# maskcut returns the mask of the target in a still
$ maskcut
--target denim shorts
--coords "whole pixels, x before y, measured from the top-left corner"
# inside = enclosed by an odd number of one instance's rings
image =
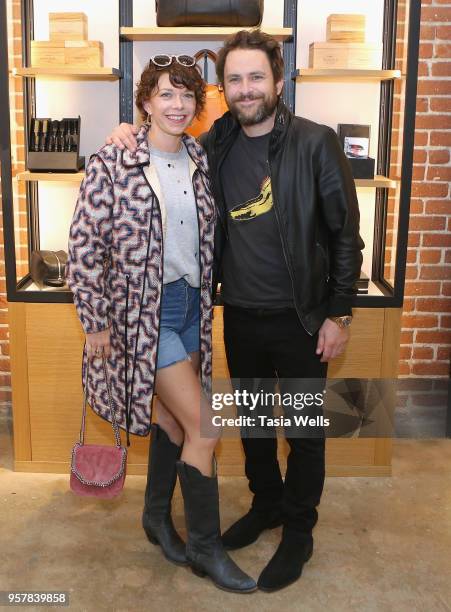
[[[160,327],[157,364],[157,369],[163,368],[188,359],[190,353],[199,352],[200,342],[200,289],[192,287],[182,278],[176,281],[163,285],[160,318]]]

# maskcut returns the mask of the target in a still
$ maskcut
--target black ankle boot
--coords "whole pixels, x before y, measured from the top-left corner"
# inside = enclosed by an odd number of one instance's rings
[[[142,525],[150,542],[161,546],[164,556],[170,561],[178,565],[187,565],[185,544],[176,531],[171,518],[171,502],[177,477],[176,462],[179,458],[182,448],[171,442],[165,431],[154,423],[152,427],[147,484],[145,494],[145,505],[142,518]]]
[[[222,536],[223,545],[226,550],[233,550],[242,548],[255,542],[264,530],[276,528],[282,524],[282,517],[279,509],[272,512],[263,513],[251,508],[248,513],[233,524],[229,528]]]
[[[281,542],[276,552],[262,572],[258,580],[258,586],[261,591],[270,592],[284,588],[297,580],[301,577],[303,566],[311,558],[313,551],[313,537],[309,534],[300,534],[293,532],[284,529]]]
[[[237,593],[249,593],[255,591],[257,587],[255,581],[240,569],[225,551],[220,536],[219,501],[217,476],[209,477],[204,476],[198,469],[181,461],[177,461],[177,467],[183,495],[188,536],[186,550],[187,559],[194,573],[202,577],[208,575],[218,588]]]

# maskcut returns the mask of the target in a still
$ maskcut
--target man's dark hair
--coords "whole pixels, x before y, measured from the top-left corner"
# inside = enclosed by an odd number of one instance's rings
[[[224,85],[224,68],[228,52],[238,49],[260,50],[266,53],[270,63],[275,83],[284,79],[284,64],[279,43],[276,39],[258,29],[250,31],[242,30],[227,39],[223,47],[218,52],[216,63],[216,70],[219,84]]]

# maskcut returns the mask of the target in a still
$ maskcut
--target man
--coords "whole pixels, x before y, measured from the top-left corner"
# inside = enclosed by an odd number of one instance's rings
[[[216,68],[230,110],[200,139],[208,154],[212,184],[219,215],[216,242],[217,281],[221,281],[221,293],[224,303],[224,336],[229,372],[241,390],[255,387],[255,381],[309,379],[324,382],[328,361],[342,352],[348,339],[348,327],[352,319],[351,300],[360,271],[363,243],[359,235],[359,213],[354,183],[347,160],[332,129],[293,115],[281,100],[284,69],[278,41],[259,31],[241,31],[229,39],[219,52]],[[251,509],[223,534],[225,548],[237,549],[253,543],[264,530],[283,525],[282,539],[276,552],[259,577],[258,585],[261,590],[273,591],[284,587],[301,577],[303,564],[310,558],[313,548],[312,530],[317,521],[317,510],[324,484],[324,434],[311,434],[286,435],[290,450],[284,482],[277,459],[277,439],[273,437],[242,437],[245,459],[245,472],[254,495]],[[113,134],[114,143],[133,147],[132,127],[122,124]]]

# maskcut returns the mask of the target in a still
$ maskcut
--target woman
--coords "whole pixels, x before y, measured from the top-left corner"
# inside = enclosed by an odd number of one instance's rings
[[[135,152],[121,151],[114,145],[107,145],[91,157],[80,192],[70,232],[67,277],[86,336],[84,374],[87,359],[91,359],[87,388],[88,401],[97,414],[109,420],[108,395],[103,367],[105,357],[118,424],[128,432],[146,436],[152,430],[143,526],[150,541],[160,545],[166,558],[177,564],[190,565],[195,574],[210,576],[218,587],[245,594],[256,589],[255,582],[237,567],[223,548],[220,537],[217,478],[214,457],[218,433],[204,430],[209,421],[211,430],[210,407],[202,388],[209,392],[211,372],[212,265],[215,210],[209,184],[206,156],[197,141],[183,132],[202,111],[205,103],[205,85],[191,57],[158,55],[152,58],[141,76],[136,95],[136,104],[145,122],[137,136],[138,146]],[[188,536],[186,547],[174,527],[171,517],[171,502],[178,471],[181,482]],[[154,392],[158,395],[156,402],[159,425],[151,425],[151,403]]]

